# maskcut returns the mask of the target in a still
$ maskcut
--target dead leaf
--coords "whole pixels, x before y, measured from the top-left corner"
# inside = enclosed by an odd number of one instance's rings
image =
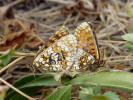
[[[74,5],[68,6],[64,6],[62,12],[63,15],[67,15],[76,13],[80,12],[81,14],[86,16],[87,15],[89,14],[87,13],[85,8],[84,5],[83,1],[78,0],[78,2]]]
[[[0,21],[2,21],[8,19],[14,19],[14,15],[13,8],[10,6],[3,6],[5,7],[0,7]]]
[[[41,44],[42,44],[42,42],[38,40],[33,40],[33,42],[29,42],[27,45],[32,48],[33,48]]]
[[[15,33],[13,32],[18,32],[23,30],[23,29],[20,24],[19,21],[20,20],[13,19],[12,20],[8,20],[4,21],[4,27],[5,25],[4,30],[3,34],[6,35],[4,36],[11,34]]]
[[[35,23],[31,23],[24,21],[19,20],[14,18],[14,15],[12,7],[8,6],[5,6],[0,8],[0,14],[1,12],[0,19],[1,22],[0,27],[0,34],[4,35],[2,36],[4,37],[0,39],[0,50],[6,50],[12,48],[17,49],[21,47],[24,43],[25,42],[27,41],[28,43],[27,45],[32,48],[33,48],[43,43],[43,41],[41,41],[40,37],[36,35],[40,32],[38,32],[38,28],[36,24]]]
[[[5,25],[3,33],[4,37],[2,39],[0,43],[0,50],[6,50],[10,48],[18,49],[18,48],[22,46],[25,41],[29,42],[28,43],[27,45],[32,48],[33,48],[43,43],[44,42],[40,41],[36,35],[39,33],[38,30],[38,28],[36,24],[35,23],[31,23],[22,21],[15,19],[10,19],[12,20],[8,20],[4,21],[4,27]]]
[[[17,49],[21,47],[25,41],[25,33],[23,32],[19,32],[21,33],[16,33],[5,36],[2,40],[2,43],[0,45],[0,50],[3,51],[4,51],[11,48]],[[4,42],[3,43],[3,41],[4,41]]]
[[[5,7],[0,7],[0,34],[2,34],[4,29],[4,21],[7,19],[13,19],[14,18],[14,14],[13,10],[11,6],[3,6]]]

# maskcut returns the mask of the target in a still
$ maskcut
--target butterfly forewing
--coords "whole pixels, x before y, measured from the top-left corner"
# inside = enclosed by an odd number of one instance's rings
[[[85,22],[83,23],[77,27],[76,32],[75,30],[75,34],[77,41],[78,48],[80,48],[85,51],[89,53],[89,54],[93,56],[97,59],[99,59],[100,55],[99,57],[99,51],[97,45],[98,47],[97,42],[94,32],[93,34],[93,30],[92,27],[90,27],[89,23]]]
[[[76,47],[77,43],[76,38],[74,35],[70,34],[62,37],[57,41],[51,45],[51,46],[44,50],[39,54],[38,54],[33,63],[37,64],[36,65],[36,66],[40,66],[41,67],[45,70],[55,71],[59,71],[71,69],[72,64],[73,66],[74,60],[74,56],[76,53]]]
[[[57,30],[45,43],[42,47],[38,52],[34,58],[35,59],[38,54],[42,52],[49,47],[54,43],[60,39],[60,38],[69,34],[68,30],[69,29],[64,26],[63,26]]]

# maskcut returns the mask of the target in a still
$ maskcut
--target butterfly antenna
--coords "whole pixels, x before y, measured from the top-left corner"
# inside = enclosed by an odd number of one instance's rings
[[[35,72],[35,67],[32,66],[32,63],[30,69],[32,71],[34,78],[35,83],[36,83],[36,79]]]
[[[27,69],[28,67],[30,72],[31,71],[33,74],[35,81],[36,83],[35,71],[35,67],[34,69],[33,64],[30,64],[26,62]]]

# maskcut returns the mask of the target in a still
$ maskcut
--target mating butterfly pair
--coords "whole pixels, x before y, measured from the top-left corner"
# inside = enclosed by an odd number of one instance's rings
[[[85,22],[83,23],[77,27],[74,34],[70,34],[67,27],[62,26],[54,35],[52,35],[40,50],[35,57],[33,61],[33,65],[37,65],[36,66],[45,70],[54,71],[62,71],[66,70],[75,71],[83,71],[90,70],[92,71],[104,65],[105,61],[106,60],[101,60],[100,57],[97,41],[95,33],[94,34],[93,29],[91,26],[88,22]]]

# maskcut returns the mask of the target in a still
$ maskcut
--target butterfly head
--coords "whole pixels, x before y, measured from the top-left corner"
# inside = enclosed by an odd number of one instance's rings
[[[103,60],[99,61],[98,67],[103,67],[105,64],[106,60]]]
[[[99,67],[103,67],[104,66],[106,62],[105,55],[104,54],[106,53],[101,53],[98,65]],[[105,51],[104,50],[104,52],[105,52]]]
[[[31,72],[35,73],[35,68],[33,66],[33,62],[32,64],[25,62],[27,63],[25,63],[27,68],[29,68]]]
[[[104,67],[106,60],[102,60],[98,59],[93,65],[91,68],[91,72],[92,71],[100,70]]]

